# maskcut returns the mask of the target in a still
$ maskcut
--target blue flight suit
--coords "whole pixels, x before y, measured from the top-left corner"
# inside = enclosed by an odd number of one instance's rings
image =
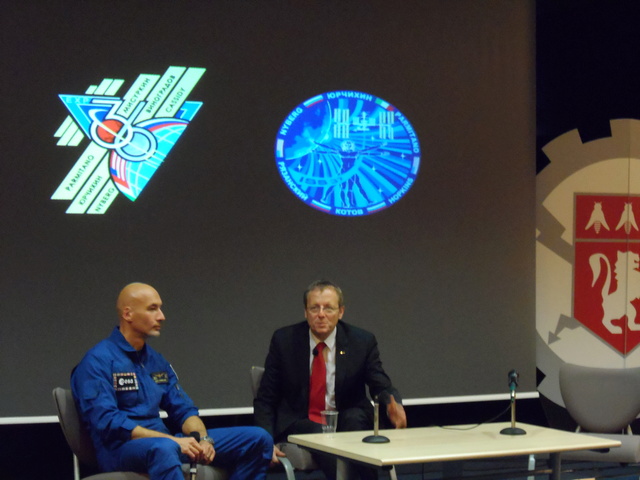
[[[116,327],[110,336],[91,349],[74,369],[71,376],[71,387],[83,422],[88,428],[95,447],[100,468],[104,471],[133,471],[149,473],[151,480],[185,480],[180,465],[189,461],[175,441],[167,438],[144,438],[132,440],[131,433],[137,425],[169,434],[169,430],[159,415],[160,409],[167,412],[169,421],[179,431],[187,418],[198,414],[198,410],[179,384],[176,374],[164,357],[146,344],[139,352],[134,349]],[[208,435],[214,439],[216,454],[212,464],[233,471],[229,480],[260,480],[266,478],[266,472],[273,453],[273,443],[269,433],[258,427],[233,427],[208,430]]]

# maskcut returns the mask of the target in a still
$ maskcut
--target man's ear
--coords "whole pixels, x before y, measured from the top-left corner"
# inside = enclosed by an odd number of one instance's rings
[[[123,308],[122,314],[122,318],[126,321],[130,323],[131,321],[132,311],[131,307],[127,306]]]

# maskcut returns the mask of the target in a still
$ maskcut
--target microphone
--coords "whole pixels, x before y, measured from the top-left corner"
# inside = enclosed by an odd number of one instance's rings
[[[197,462],[195,459],[191,461],[190,466],[190,480],[196,480],[197,472]],[[200,441],[200,433],[196,431],[190,433],[190,436],[194,438],[199,444]]]
[[[511,391],[514,391],[518,385],[519,376],[518,372],[514,369],[508,373],[509,387]]]
[[[506,435],[521,435],[526,434],[525,430],[524,430],[515,426],[515,411],[516,407],[515,403],[516,397],[516,388],[518,385],[519,376],[518,372],[513,368],[508,374],[508,384],[510,391],[510,399],[511,421],[511,426],[501,430],[500,433]]]
[[[319,353],[317,347],[315,347],[312,351],[313,356],[316,357],[318,354]]]

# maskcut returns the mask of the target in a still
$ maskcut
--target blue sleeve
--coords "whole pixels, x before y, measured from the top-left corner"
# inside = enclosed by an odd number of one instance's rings
[[[161,403],[160,407],[167,412],[169,419],[181,428],[185,420],[190,417],[199,415],[199,411],[191,399],[182,388],[178,382],[178,378],[171,365],[167,363],[167,370],[169,378],[168,386]]]
[[[113,448],[131,439],[131,432],[138,424],[127,417],[127,415],[119,410],[115,390],[112,384],[112,376],[108,360],[102,359],[95,355],[88,354],[74,370],[71,377],[71,384],[74,398],[82,420],[90,429],[92,436],[98,435],[103,445]]]

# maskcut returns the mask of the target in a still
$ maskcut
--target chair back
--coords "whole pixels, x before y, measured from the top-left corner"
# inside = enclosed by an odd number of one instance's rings
[[[560,368],[559,377],[561,394],[567,410],[571,416],[583,430],[595,433],[619,433],[627,427],[640,413],[640,368],[613,369],[589,367],[565,363]]]
[[[284,442],[280,442],[276,445],[287,456],[279,459],[286,470],[287,479],[295,479],[294,473],[294,469],[305,471],[312,471],[320,468],[310,453],[297,445]],[[256,398],[265,369],[257,366],[252,366],[250,370],[251,386],[254,400]]]
[[[265,369],[262,367],[256,366],[252,366],[250,371],[251,379],[251,384],[253,396],[254,400],[256,398],[260,385],[263,374]]]
[[[81,422],[71,390],[58,387],[53,389],[53,395],[57,410],[59,421],[64,435],[72,451],[81,463],[87,466],[97,468],[96,452],[89,434],[84,427]]]

